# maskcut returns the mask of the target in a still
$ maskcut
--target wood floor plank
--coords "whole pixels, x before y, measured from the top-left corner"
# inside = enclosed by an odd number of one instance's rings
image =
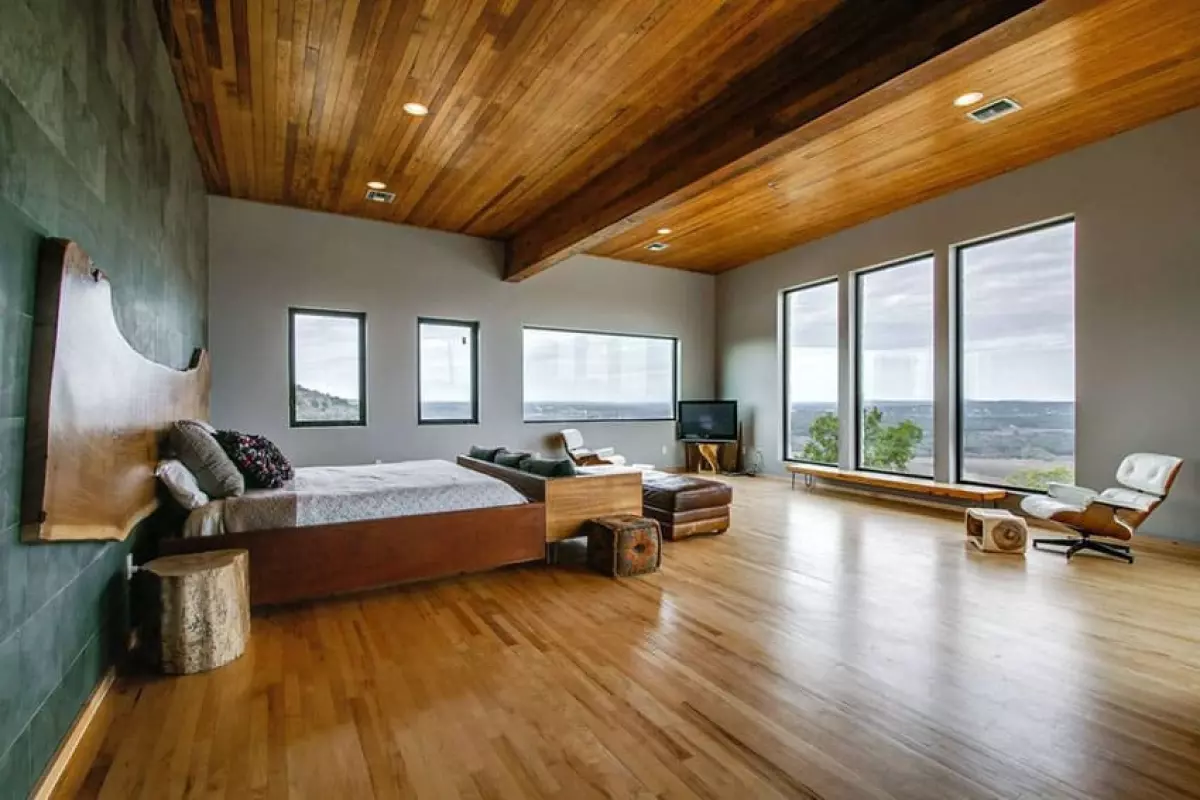
[[[791,492],[782,480],[734,478],[734,526],[723,536],[667,543],[662,572],[640,579],[612,580],[585,571],[581,543],[567,543],[559,567],[529,567],[266,612],[255,617],[252,644],[243,659],[214,672],[181,678],[124,678],[109,696],[92,763],[72,766],[77,797],[464,798],[932,798],[1200,798],[1200,561],[1158,547],[1141,552],[1135,565],[1031,551],[1024,559],[980,554],[967,546],[956,517],[820,492]]]

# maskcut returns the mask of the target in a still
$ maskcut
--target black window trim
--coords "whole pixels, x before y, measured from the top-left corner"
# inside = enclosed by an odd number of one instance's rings
[[[830,284],[839,285],[840,276],[836,275],[787,289],[781,292],[783,324],[782,349],[782,375],[783,417],[782,424],[785,462],[823,466],[840,467],[840,463],[836,461],[831,463],[793,457],[791,453],[790,436],[790,413],[789,390],[790,360],[790,308],[789,299],[792,294]],[[841,398],[839,389],[836,415],[839,422],[839,451],[840,447]],[[835,321],[840,316],[840,296],[836,296]],[[838,360],[840,372],[841,351],[838,346]]]
[[[288,312],[289,412],[289,428],[366,427],[368,423],[367,410],[367,333],[367,312],[323,309],[304,307],[289,307]],[[297,316],[317,316],[356,320],[358,324],[359,338],[359,420],[296,420],[296,356],[295,323]]]
[[[417,417],[418,425],[478,425],[480,400],[479,385],[479,365],[480,323],[475,321],[430,317],[417,317]],[[423,417],[421,393],[421,327],[426,324],[450,327],[459,327],[470,331],[472,345],[471,352],[471,416],[462,418],[440,419],[427,419]]]
[[[932,260],[930,292],[934,294],[936,303],[936,254],[932,251],[928,251],[854,271],[854,314],[853,327],[855,366],[854,395],[855,436],[854,449],[855,471],[925,480],[936,480],[935,475],[923,475],[915,473],[894,471],[865,466],[863,462],[863,370],[862,347],[862,326],[863,320],[861,278],[874,273],[911,264],[928,259]],[[935,321],[930,320],[932,328]],[[936,397],[932,403],[936,406]]]
[[[1076,224],[1076,215],[1068,214],[958,243],[951,247],[952,256],[954,308],[952,339],[954,354],[954,390],[955,444],[953,474],[954,482],[960,484],[1003,489],[1011,493],[1045,495],[1047,491],[1034,488],[964,479],[963,474],[965,441],[963,426],[963,328],[962,253],[972,247],[991,243],[1067,224]]]
[[[676,336],[606,331],[590,329],[579,329],[527,324],[522,326],[522,364],[524,360],[524,333],[528,330],[537,330],[562,333],[591,335],[648,340],[663,340],[672,342],[672,367],[671,371],[672,387],[671,411],[669,417],[625,418],[617,419],[542,419],[530,420],[525,417],[524,374],[522,374],[522,420],[524,424],[611,423],[644,422],[673,422],[677,420],[677,408],[679,400],[679,340]]]

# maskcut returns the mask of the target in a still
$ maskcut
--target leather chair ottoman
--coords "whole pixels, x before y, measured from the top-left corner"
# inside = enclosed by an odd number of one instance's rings
[[[686,475],[659,474],[643,476],[643,515],[658,521],[665,539],[676,541],[698,534],[713,534],[726,532],[730,524],[730,506],[732,499],[732,487],[720,482]]]

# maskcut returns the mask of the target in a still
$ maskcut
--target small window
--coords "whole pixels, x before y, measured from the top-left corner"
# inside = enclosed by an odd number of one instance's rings
[[[478,323],[431,319],[419,319],[418,324],[418,424],[478,424]]]
[[[839,450],[839,402],[838,285],[835,279],[785,292],[784,298],[784,391],[786,460],[837,465]]]
[[[524,331],[524,422],[671,420],[675,419],[677,342],[674,338],[585,332],[526,327]]]
[[[299,309],[289,309],[290,423],[292,427],[366,426],[366,376],[365,363],[366,341],[366,317],[364,313]]]

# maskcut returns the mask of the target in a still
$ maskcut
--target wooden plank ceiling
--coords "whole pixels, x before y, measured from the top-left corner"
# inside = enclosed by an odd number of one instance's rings
[[[736,72],[756,65],[835,6],[835,0],[355,0],[176,0],[169,5],[171,51],[210,190],[218,194],[388,220],[494,238],[510,237],[516,224],[546,210],[636,148],[643,139],[712,99]],[[365,203],[365,183],[382,180],[399,196],[392,207]],[[409,100],[426,104],[432,112],[422,120],[401,110]]]
[[[510,276],[521,278],[580,251],[687,269],[718,272],[1190,106],[1200,100],[1200,4],[1187,0],[1080,0],[880,3],[850,0],[159,0],[160,20],[211,193],[509,240]],[[985,127],[965,120],[950,101],[967,89],[1016,97],[1026,109]],[[398,195],[393,206],[365,202],[366,182],[380,180]],[[401,111],[410,100],[427,104],[431,115],[418,119]],[[671,248],[652,254],[644,245],[661,237]]]
[[[1120,0],[1099,4],[882,106],[825,135],[812,139],[784,156],[661,213],[592,249],[599,255],[709,272],[724,271],[1200,104],[1200,3],[1193,0]],[[985,93],[983,103],[1008,95],[1024,106],[1020,112],[982,125],[966,118],[952,101],[967,90]],[[661,239],[670,249],[652,254],[644,246]],[[673,230],[667,237],[655,234],[659,228]]]

